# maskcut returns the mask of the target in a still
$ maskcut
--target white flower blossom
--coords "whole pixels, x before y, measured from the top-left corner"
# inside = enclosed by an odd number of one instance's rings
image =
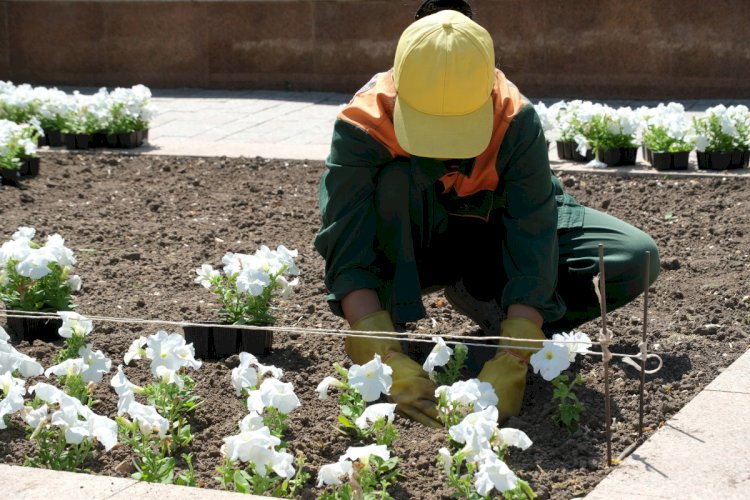
[[[336,378],[331,376],[326,376],[318,385],[316,389],[320,400],[325,400],[328,396],[328,391],[331,386],[338,387],[342,387],[345,385]]]
[[[448,363],[453,352],[453,349],[447,346],[447,345],[442,337],[432,337],[433,342],[437,342],[428,355],[423,365],[423,369],[428,373],[434,371],[435,367],[443,366]]]
[[[24,404],[23,396],[26,392],[25,384],[24,380],[13,377],[10,372],[0,373],[0,396],[3,396],[0,400],[0,429],[6,429],[5,416],[17,412],[23,408]]]
[[[388,423],[393,422],[396,404],[384,403],[379,403],[368,406],[360,416],[355,420],[355,424],[361,429],[365,429],[369,428],[370,424],[379,419],[387,419]]]
[[[478,461],[479,466],[474,479],[475,488],[478,493],[483,496],[489,495],[494,488],[501,493],[514,489],[518,483],[518,478],[502,460],[500,460],[494,452],[488,450],[481,454]]]
[[[577,354],[586,354],[592,345],[590,338],[585,333],[578,331],[567,333],[553,334],[552,340],[557,341],[558,344],[564,346],[569,352],[569,360],[572,364]]]
[[[348,379],[349,385],[360,393],[366,402],[371,402],[379,399],[381,394],[388,395],[392,384],[392,368],[386,364],[382,363],[379,354],[375,354],[374,359],[361,366],[357,364],[352,365],[348,372]]]
[[[93,331],[93,322],[85,317],[75,312],[67,311],[58,311],[57,313],[62,319],[62,326],[59,328],[58,333],[62,338],[71,338],[73,335],[86,336]]]
[[[339,462],[323,465],[319,470],[317,478],[318,478],[317,487],[328,486],[326,485],[334,486],[341,485],[343,479],[350,477],[352,472],[352,462],[348,460],[340,460]]]
[[[498,398],[491,384],[475,379],[470,379],[465,381],[458,381],[450,386],[441,386],[436,389],[435,396],[439,397],[444,394],[449,403],[465,406],[473,406],[475,412],[498,404]]]
[[[568,348],[549,340],[545,340],[542,348],[530,357],[530,362],[535,373],[540,373],[545,380],[550,381],[554,379],[570,366],[569,353]]]
[[[273,378],[267,378],[261,383],[260,388],[249,392],[247,403],[248,410],[260,413],[267,407],[272,407],[284,414],[288,414],[295,409],[300,406],[300,401],[293,391],[293,387],[291,383],[285,383]]]

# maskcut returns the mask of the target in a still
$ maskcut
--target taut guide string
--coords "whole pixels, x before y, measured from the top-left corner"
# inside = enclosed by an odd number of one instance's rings
[[[198,326],[216,328],[227,328],[253,330],[264,330],[283,333],[294,333],[336,337],[347,337],[364,336],[375,339],[389,339],[393,340],[432,343],[434,334],[422,333],[400,332],[395,334],[378,331],[356,331],[336,329],[298,327],[292,326],[266,326],[217,324],[201,322],[179,321],[107,316],[85,315],[90,321],[135,324],[166,325],[178,327],[191,326]],[[641,371],[645,374],[652,374],[658,372],[662,366],[662,358],[656,354],[646,354],[643,348],[639,346],[641,350],[638,354],[609,353],[614,357],[622,358],[623,362]],[[478,336],[440,335],[449,344],[462,344],[467,346],[488,347],[488,344],[470,341],[508,341],[513,339],[509,337],[495,336]],[[11,318],[38,319],[57,319],[61,317],[55,313],[10,310],[0,311],[0,316]],[[523,347],[498,344],[489,347],[510,348],[521,350],[539,350],[535,347]],[[645,371],[645,363],[649,360],[655,360],[659,363],[655,368]],[[602,356],[601,352],[587,351],[581,354],[597,356]],[[574,341],[555,340],[556,343],[578,343]],[[545,340],[529,340],[529,342],[542,344]],[[592,345],[600,345],[603,343],[592,340]]]

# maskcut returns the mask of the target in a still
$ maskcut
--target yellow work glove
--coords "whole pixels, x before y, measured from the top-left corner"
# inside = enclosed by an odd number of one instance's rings
[[[392,368],[392,383],[389,400],[397,405],[397,411],[427,426],[434,427],[443,427],[437,420],[437,415],[435,391],[436,387],[419,364],[401,352],[401,343],[394,339],[378,339],[363,337],[346,337],[345,348],[352,361],[358,364],[363,364],[372,360],[375,354],[379,354],[383,362]],[[378,311],[362,318],[351,326],[354,331],[378,331],[391,332],[395,330],[388,311]]]
[[[541,348],[542,344],[538,342],[529,342],[529,340],[545,340],[546,338],[540,328],[530,320],[519,317],[505,319],[501,324],[500,336],[518,339],[513,341],[501,340],[500,344],[511,346],[498,349],[496,356],[492,359],[486,362],[478,377],[482,381],[490,383],[493,387],[499,400],[498,405],[499,417],[501,422],[519,414],[522,406],[527,376],[529,359],[536,350],[522,349],[513,349],[519,347]]]

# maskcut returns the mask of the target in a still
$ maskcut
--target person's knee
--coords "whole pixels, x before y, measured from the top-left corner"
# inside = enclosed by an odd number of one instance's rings
[[[641,281],[646,272],[645,267],[648,265],[649,284],[653,284],[658,277],[660,270],[660,260],[658,247],[653,239],[648,235],[643,233],[632,246],[631,251],[633,268],[641,270]]]

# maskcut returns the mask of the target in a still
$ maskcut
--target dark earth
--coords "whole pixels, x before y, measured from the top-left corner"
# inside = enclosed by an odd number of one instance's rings
[[[319,225],[316,191],[324,163],[250,158],[198,158],[135,156],[95,152],[87,154],[43,153],[41,174],[18,187],[0,186],[0,241],[8,240],[19,225],[34,226],[38,241],[59,232],[76,254],[83,288],[74,300],[83,315],[175,321],[215,320],[216,305],[208,291],[194,283],[195,269],[205,262],[219,267],[226,251],[252,253],[262,244],[299,249],[300,284],[280,312],[279,326],[344,329],[344,322],[329,311],[324,299],[323,262],[311,243]],[[646,377],[644,435],[651,435],[747,349],[750,326],[750,219],[748,178],[678,178],[559,173],[569,192],[583,203],[623,219],[651,234],[660,248],[662,273],[649,292],[648,335],[651,350],[663,357],[664,369]],[[576,391],[585,405],[581,428],[572,434],[553,423],[552,385],[532,373],[521,415],[507,424],[525,431],[535,443],[527,451],[513,451],[507,461],[520,477],[528,480],[540,498],[570,498],[588,493],[607,473],[603,370],[600,358],[591,356],[578,359],[567,374],[581,373],[585,384]],[[341,337],[278,332],[272,352],[260,361],[283,368],[303,404],[289,417],[289,451],[305,454],[311,478],[302,497],[313,497],[318,467],[336,461],[353,442],[336,432],[337,397],[320,402],[314,388],[325,376],[334,375],[332,363],[349,364]],[[195,464],[202,488],[218,488],[215,478],[223,437],[238,433],[237,423],[247,412],[244,399],[234,396],[229,370],[239,362],[236,356],[223,361],[207,361],[195,375],[197,393],[206,401],[192,417]],[[397,417],[396,424],[401,436],[394,444],[403,479],[389,491],[396,498],[438,498],[450,495],[435,460],[438,449],[446,444],[445,433]],[[612,452],[614,459],[638,439],[639,371],[616,360],[611,364]],[[159,331],[182,332],[179,326],[132,322],[96,322],[91,341],[118,365],[133,339]],[[423,298],[430,317],[406,328],[420,333],[479,335],[481,330],[449,306],[439,292]],[[643,328],[643,300],[607,314],[608,326],[614,337],[613,353],[636,353]],[[20,465],[33,446],[24,439],[23,421],[16,414],[0,436],[0,461]],[[94,474],[126,476],[131,453],[123,446],[102,454],[90,466]],[[16,347],[49,367],[61,343],[14,341]],[[106,378],[95,390],[95,412],[114,417],[117,399]],[[147,383],[151,377],[145,361],[124,368],[133,383]],[[597,320],[580,328],[595,339],[601,325]]]

